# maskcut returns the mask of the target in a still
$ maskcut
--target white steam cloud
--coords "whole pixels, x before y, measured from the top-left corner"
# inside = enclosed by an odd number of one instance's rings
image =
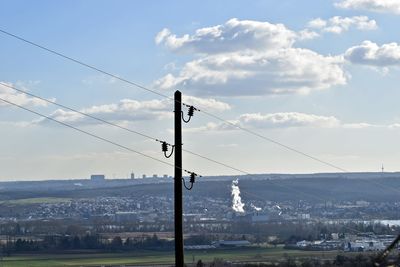
[[[232,181],[231,192],[232,197],[233,195],[232,204],[232,209],[236,212],[243,213],[245,212],[244,209],[245,204],[243,203],[242,202],[240,194],[240,189],[238,185],[238,179]]]
[[[256,206],[252,203],[249,205],[256,211],[260,211],[263,209],[261,208]]]

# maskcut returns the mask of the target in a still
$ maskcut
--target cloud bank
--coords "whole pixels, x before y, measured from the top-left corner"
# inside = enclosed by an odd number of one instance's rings
[[[370,19],[366,16],[343,17],[339,16],[335,16],[327,20],[319,18],[312,20],[308,22],[308,27],[319,30],[322,32],[328,32],[338,34],[342,33],[351,29],[351,28],[355,28],[359,30],[374,30],[378,28],[376,21]]]
[[[13,86],[13,84],[11,83],[5,82],[1,82],[0,85],[0,98],[4,99],[11,102],[21,106],[32,106],[45,107],[49,104],[46,101],[31,97],[23,93],[21,93],[1,84],[1,83],[5,84],[9,86]],[[2,101],[0,101],[0,106],[10,105]],[[55,101],[55,99],[51,99],[51,101]]]
[[[384,67],[395,66],[400,65],[400,46],[396,42],[380,45],[370,41],[365,41],[359,45],[354,46],[348,49],[345,53],[345,59],[354,64],[359,64],[373,66]]]
[[[186,62],[179,72],[167,74],[153,83],[156,88],[167,90],[177,88],[182,88],[196,95],[223,95],[249,96],[287,94],[307,94],[315,90],[327,89],[333,86],[346,84],[347,76],[342,67],[343,61],[341,56],[325,56],[308,49],[298,48],[293,45],[298,41],[313,38],[318,34],[308,30],[297,32],[292,31],[282,24],[274,24],[259,21],[230,19],[225,24],[198,29],[193,35],[185,34],[179,38],[168,29],[165,29],[158,33],[155,39],[157,44],[162,45],[172,52],[177,53],[190,53],[195,55],[195,59]]]
[[[345,0],[334,4],[336,7],[344,9],[348,9],[365,10],[374,12],[400,14],[400,1],[396,0]]]
[[[372,124],[363,122],[349,123],[345,123],[333,116],[326,116],[311,114],[296,112],[280,112],[276,113],[269,113],[265,114],[257,113],[248,113],[240,115],[236,119],[229,121],[232,125],[224,123],[209,123],[202,127],[188,129],[189,132],[206,131],[225,131],[238,130],[234,125],[249,129],[275,129],[298,128],[328,128],[335,129],[333,128],[352,129],[379,128],[398,129],[400,124],[397,123],[385,125]]]
[[[153,120],[161,120],[167,118],[171,118],[173,115],[173,107],[171,101],[167,99],[159,100],[140,101],[129,99],[123,99],[116,103],[97,105],[80,109],[80,112],[112,122],[129,122]],[[93,124],[102,123],[72,111],[62,109],[58,109],[51,113],[50,117],[62,122],[78,124]],[[228,110],[231,108],[229,104],[209,98],[201,98],[190,96],[184,96],[183,101],[188,103],[197,107],[206,108],[215,112]],[[36,122],[41,123],[46,121],[46,119],[41,119]]]

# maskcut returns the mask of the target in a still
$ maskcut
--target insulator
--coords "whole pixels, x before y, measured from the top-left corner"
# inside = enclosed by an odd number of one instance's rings
[[[162,150],[163,152],[167,152],[168,150],[168,144],[166,142],[162,142]]]
[[[190,175],[190,183],[193,183],[191,184],[195,183],[195,177],[198,175],[192,172]]]
[[[188,116],[192,117],[194,115],[194,111],[196,109],[192,106],[190,106],[188,110]]]

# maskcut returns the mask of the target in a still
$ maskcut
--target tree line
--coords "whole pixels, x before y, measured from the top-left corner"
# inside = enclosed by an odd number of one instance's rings
[[[138,238],[129,238],[123,239],[119,236],[116,236],[111,239],[105,238],[97,234],[87,234],[82,236],[76,235],[72,236],[66,235],[49,235],[39,240],[35,240],[22,238],[12,239],[7,239],[6,243],[2,245],[3,255],[9,255],[14,252],[35,252],[33,251],[41,252],[90,249],[109,251],[119,251],[141,249],[164,250],[169,250],[174,248],[174,244],[173,241],[158,238],[155,234],[151,236],[146,235]]]

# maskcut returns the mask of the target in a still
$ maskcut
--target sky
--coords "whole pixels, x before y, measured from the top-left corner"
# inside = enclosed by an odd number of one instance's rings
[[[400,17],[400,0],[210,1],[35,1],[3,0],[1,4],[0,29],[47,47],[170,97],[178,90],[182,91],[184,101],[200,109],[187,124],[183,124],[183,148],[251,173],[298,173],[335,172],[339,170],[223,123],[205,114],[202,110],[338,167],[353,172],[380,171],[382,163],[386,171],[398,171],[400,121],[399,88],[400,42],[398,32]],[[0,82],[159,139],[173,143],[173,101],[74,63],[0,33]],[[87,178],[92,174],[105,174],[107,178],[126,178],[133,172],[135,176],[173,174],[172,167],[90,137],[0,101],[0,180],[30,180]],[[159,143],[114,127],[108,126],[0,85],[1,98],[172,164],[174,160],[164,158]],[[184,168],[203,175],[239,175],[235,171],[184,152]]]

